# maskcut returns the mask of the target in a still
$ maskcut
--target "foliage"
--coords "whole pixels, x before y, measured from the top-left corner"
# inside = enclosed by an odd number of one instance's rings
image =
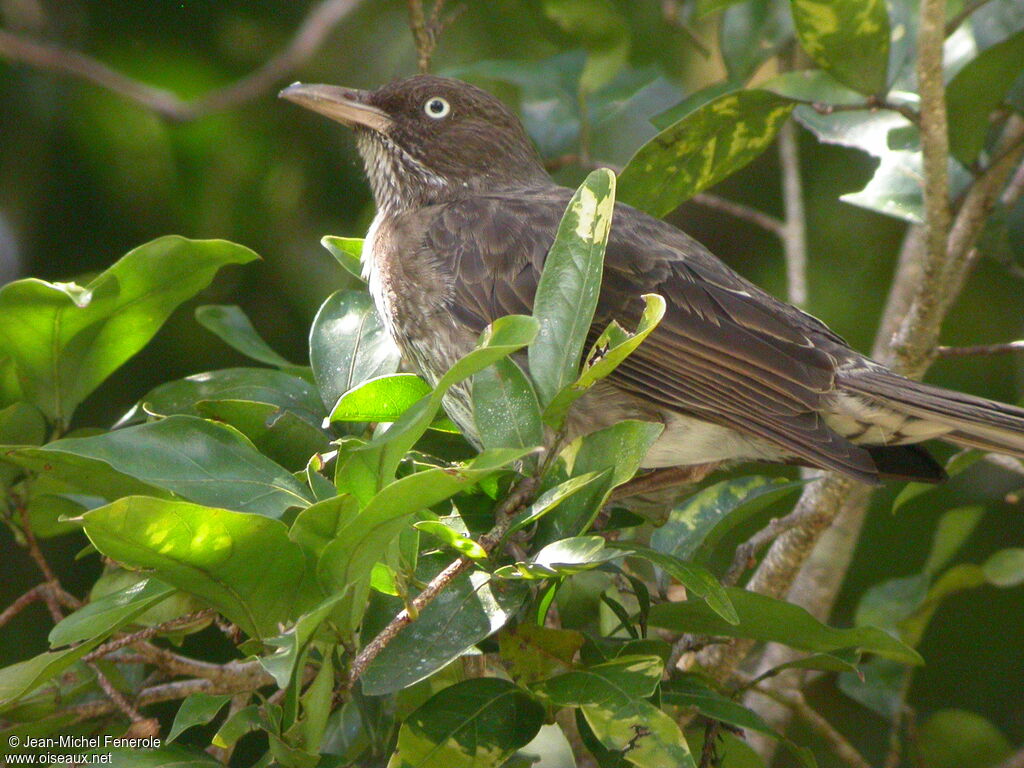
[[[574,402],[641,345],[665,315],[665,298],[650,294],[637,326],[591,329],[616,198],[662,217],[757,159],[792,116],[821,142],[856,148],[880,161],[869,182],[844,200],[897,219],[923,222],[920,134],[905,1],[698,0],[694,21],[718,26],[726,78],[682,98],[664,74],[634,65],[641,36],[625,3],[544,0],[537,18],[573,50],[533,61],[479,60],[453,70],[458,75],[516,86],[527,128],[548,158],[576,147],[584,161],[612,141],[618,122],[639,115],[645,132],[618,176],[603,168],[589,173],[568,205],[541,276],[532,315],[497,318],[434,387],[404,367],[360,275],[358,237],[323,237],[347,285],[324,299],[308,333],[308,366],[276,351],[239,306],[212,303],[195,309],[195,322],[252,362],[159,382],[109,430],[74,419],[81,403],[151,341],[176,308],[206,289],[219,269],[256,260],[252,250],[224,241],[164,237],[140,246],[83,285],[24,278],[0,288],[0,474],[6,501],[4,520],[17,541],[42,559],[38,539],[87,537],[82,556],[105,570],[82,605],[55,589],[41,594],[57,614],[48,649],[0,669],[0,737],[50,736],[75,728],[113,736],[140,727],[136,709],[169,700],[164,747],[144,754],[114,753],[122,765],[217,765],[201,748],[232,765],[430,767],[527,765],[541,727],[556,721],[603,766],[707,766],[723,723],[723,766],[762,764],[738,742],[745,729],[781,742],[802,765],[817,765],[812,751],[749,708],[743,694],[784,669],[815,669],[833,677],[850,702],[899,723],[928,628],[944,600],[975,589],[1011,590],[1024,583],[1023,550],[1006,546],[977,565],[952,561],[985,516],[979,501],[943,512],[921,572],[882,581],[862,592],[853,627],[833,628],[792,603],[722,582],[735,545],[805,482],[745,473],[718,480],[660,514],[624,509],[615,492],[634,478],[663,425],[631,420],[568,441],[564,430]],[[960,192],[999,155],[998,131],[1019,103],[1024,16],[1014,16],[1011,0],[991,0],[958,34],[974,53],[947,71],[953,189]],[[922,721],[918,756],[928,768],[1003,759],[1010,749],[1003,733],[979,713],[946,707]],[[797,658],[750,681],[716,678],[714,670],[676,665],[688,647],[731,638],[787,645]],[[477,439],[468,440],[444,414],[453,387],[470,392]],[[1003,203],[984,243],[1006,242],[1024,211]],[[193,644],[224,632],[231,656],[195,653]],[[894,511],[933,497],[912,484],[892,504]],[[966,473],[978,453],[954,457],[949,474]],[[1012,19],[998,35],[983,13]],[[769,60],[787,71],[758,77]],[[793,70],[804,55],[814,68]]]

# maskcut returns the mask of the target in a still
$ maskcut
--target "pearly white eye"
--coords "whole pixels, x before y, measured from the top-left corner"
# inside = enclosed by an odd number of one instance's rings
[[[430,118],[439,119],[446,117],[450,113],[451,109],[449,102],[445,99],[439,96],[435,96],[428,99],[424,105],[424,111]]]

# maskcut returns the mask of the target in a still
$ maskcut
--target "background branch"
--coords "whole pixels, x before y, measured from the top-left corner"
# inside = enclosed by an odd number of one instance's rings
[[[285,48],[252,73],[227,86],[212,91],[192,101],[183,100],[169,91],[137,81],[84,54],[22,38],[0,29],[0,56],[38,68],[78,78],[118,94],[174,121],[189,121],[240,106],[267,93],[284,78],[311,59],[341,20],[360,4],[363,0],[323,0],[311,9]]]

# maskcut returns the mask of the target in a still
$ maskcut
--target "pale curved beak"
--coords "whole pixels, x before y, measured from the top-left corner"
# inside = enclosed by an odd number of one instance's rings
[[[351,127],[361,126],[385,134],[393,123],[386,112],[365,102],[369,92],[330,85],[295,83],[279,92],[280,97]]]

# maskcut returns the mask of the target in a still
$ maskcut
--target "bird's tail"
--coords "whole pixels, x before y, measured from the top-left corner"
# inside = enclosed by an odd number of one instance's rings
[[[994,401],[910,380],[886,370],[859,371],[842,378],[841,385],[844,389],[865,396],[909,417],[946,428],[937,438],[957,445],[1002,453],[1024,458],[1024,409]]]

